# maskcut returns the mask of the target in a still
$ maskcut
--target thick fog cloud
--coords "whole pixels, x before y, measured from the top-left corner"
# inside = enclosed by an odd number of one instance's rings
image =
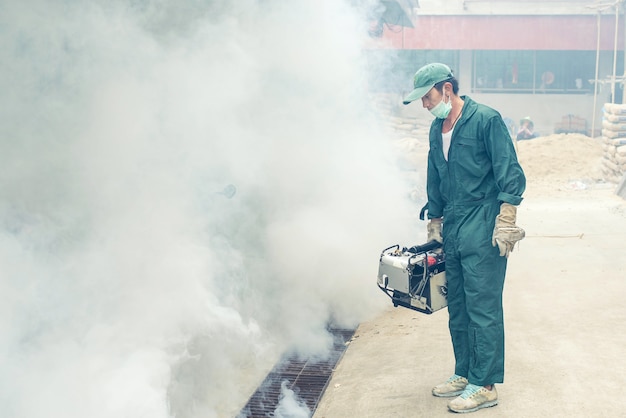
[[[362,54],[367,31],[363,8],[343,1],[125,1],[73,2],[58,0],[8,4],[0,7],[0,51],[3,61],[0,108],[0,289],[3,301],[0,318],[0,409],[6,417],[193,417],[234,416],[284,349],[294,347],[306,353],[323,354],[332,341],[324,330],[328,321],[351,327],[375,314],[389,302],[375,287],[378,254],[385,246],[404,242],[414,244],[418,233],[405,182],[394,167],[394,153],[378,122],[366,84],[368,68]]]

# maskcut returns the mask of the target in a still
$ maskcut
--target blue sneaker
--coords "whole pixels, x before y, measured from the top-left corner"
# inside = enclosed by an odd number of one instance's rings
[[[465,389],[469,381],[464,377],[455,374],[445,382],[436,386],[432,390],[432,395],[439,397],[454,397],[460,395]]]
[[[448,403],[448,407],[452,412],[463,413],[473,412],[480,409],[494,406],[498,404],[498,399],[497,392],[494,384],[491,391],[484,387],[471,384],[468,384],[462,394]]]

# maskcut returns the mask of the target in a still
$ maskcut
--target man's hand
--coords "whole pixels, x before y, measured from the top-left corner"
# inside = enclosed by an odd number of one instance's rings
[[[516,207],[507,203],[502,203],[500,207],[500,212],[496,219],[492,239],[492,246],[499,246],[500,256],[508,257],[513,250],[515,243],[519,241],[525,237],[525,231],[516,225]]]
[[[440,243],[443,243],[443,240],[441,232],[442,226],[442,218],[431,218],[427,226],[427,242],[434,240]]]

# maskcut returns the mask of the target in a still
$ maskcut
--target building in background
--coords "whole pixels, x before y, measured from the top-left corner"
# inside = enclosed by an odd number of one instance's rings
[[[531,116],[537,133],[579,132],[600,135],[602,107],[606,102],[623,103],[624,45],[626,21],[623,10],[624,0],[597,1],[589,0],[490,0],[421,0],[410,9],[410,23],[386,21],[374,38],[368,53],[372,63],[387,63],[375,68],[385,68],[375,75],[370,84],[373,91],[402,96],[412,90],[411,82],[414,72],[424,64],[435,61],[447,63],[454,71],[460,82],[461,92],[498,109],[505,118],[518,122],[522,116]],[[421,106],[398,107],[397,111],[406,114],[419,114]]]

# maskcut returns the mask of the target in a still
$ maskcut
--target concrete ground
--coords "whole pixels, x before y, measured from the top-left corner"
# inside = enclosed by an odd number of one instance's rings
[[[518,211],[518,224],[526,229],[526,237],[510,256],[504,296],[506,347],[505,384],[497,385],[499,405],[476,412],[472,416],[497,417],[626,417],[626,237],[626,202],[614,193],[615,187],[597,186],[586,190],[556,190],[554,194],[528,194]],[[447,399],[431,396],[431,387],[449,377],[453,371],[453,356],[447,326],[448,315],[446,308],[428,316],[402,307],[394,308],[390,300],[388,309],[372,321],[360,325],[338,366],[315,413],[313,418],[449,417],[456,414],[447,411]],[[376,275],[374,271],[370,285],[375,286]]]

